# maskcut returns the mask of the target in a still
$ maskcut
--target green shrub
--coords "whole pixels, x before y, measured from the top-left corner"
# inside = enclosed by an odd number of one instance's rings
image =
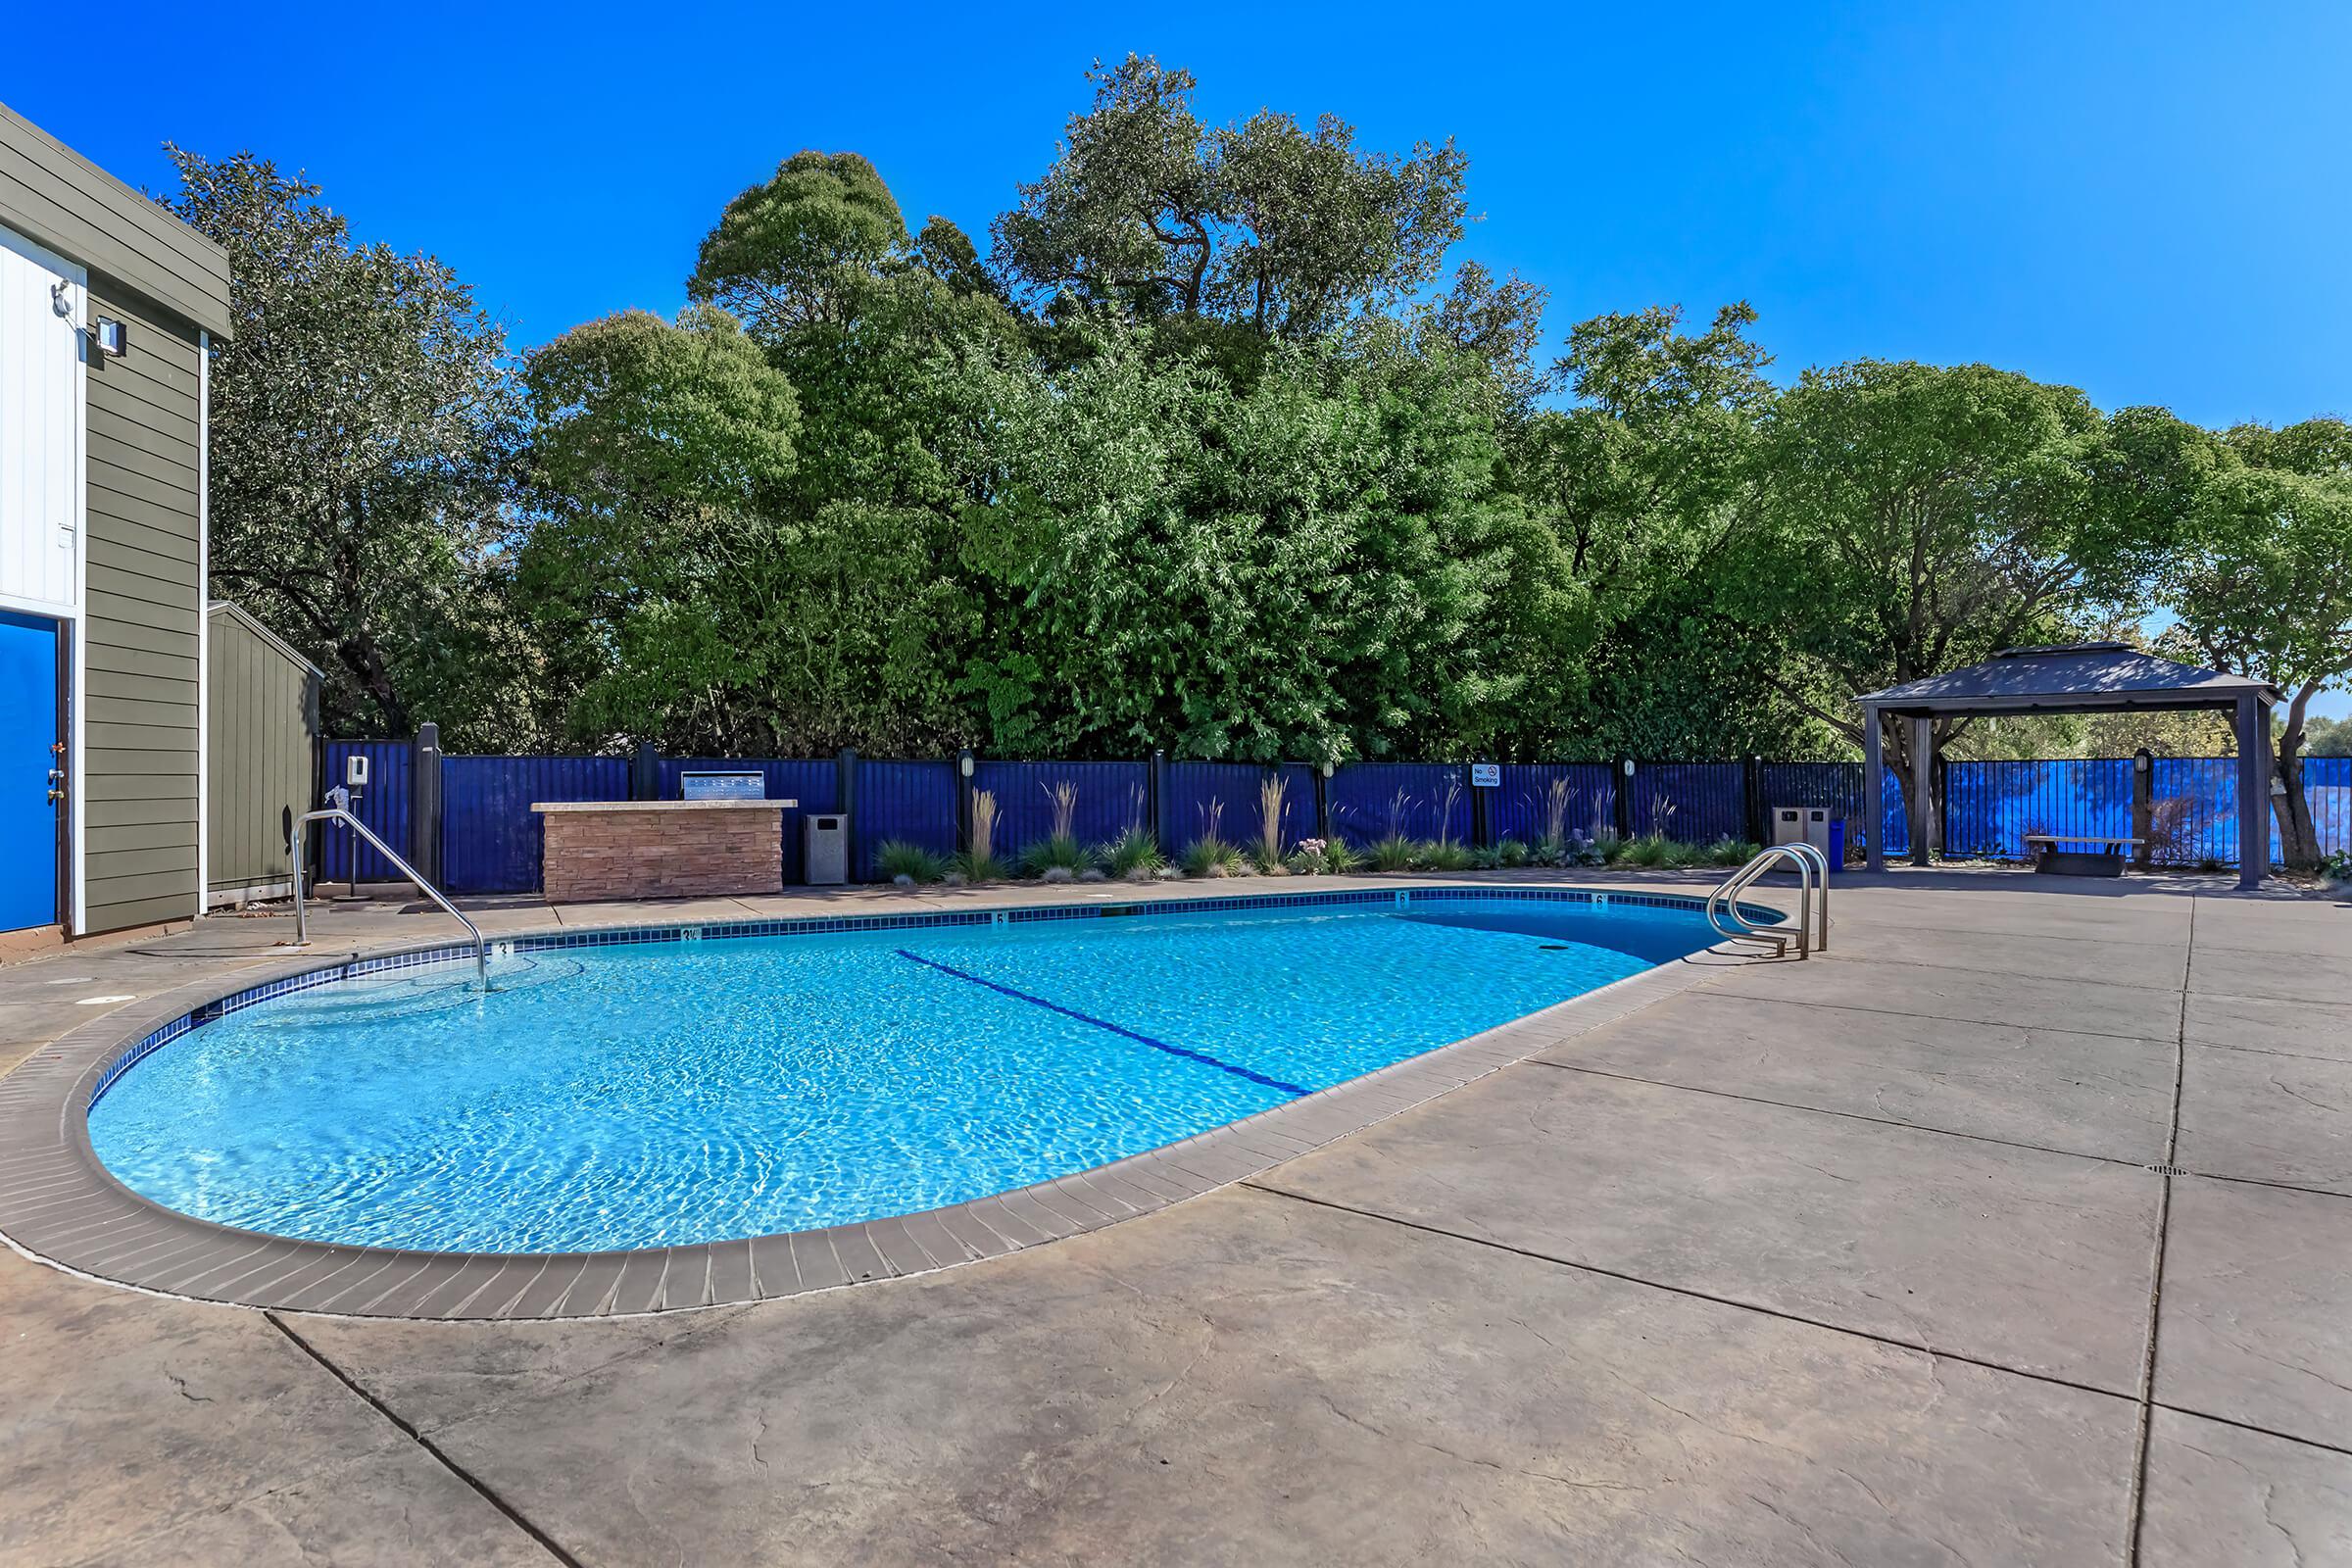
[[[1230,876],[1247,874],[1250,867],[1249,859],[1240,849],[1213,835],[1206,835],[1195,841],[1185,852],[1182,864],[1187,873],[1193,876]]]
[[[1112,877],[1124,878],[1141,873],[1147,874],[1157,871],[1167,863],[1152,833],[1139,827],[1130,829],[1119,838],[1100,848],[1097,853],[1099,860]]]
[[[1055,832],[1045,839],[1032,843],[1022,852],[1020,863],[1023,871],[1032,876],[1041,876],[1049,870],[1060,869],[1074,875],[1095,866],[1094,854],[1069,832]]]
[[[952,867],[948,858],[922,847],[899,840],[888,840],[877,846],[875,852],[876,866],[885,877],[894,880],[904,875],[918,884],[937,883]]]
[[[1710,866],[1735,868],[1743,865],[1761,852],[1761,846],[1727,835],[1706,846],[1701,853],[1699,862]]]
[[[1413,870],[1419,862],[1420,845],[1397,833],[1392,832],[1370,846],[1369,860],[1372,869],[1382,872]]]
[[[1420,868],[1447,872],[1459,872],[1473,867],[1474,859],[1472,852],[1460,843],[1449,840],[1429,841],[1417,846],[1416,863]]]
[[[1321,853],[1322,870],[1329,874],[1343,874],[1358,869],[1363,863],[1363,856],[1345,840],[1336,836],[1323,842]]]
[[[1010,877],[1010,869],[993,854],[982,852],[966,852],[954,857],[953,866],[968,883],[975,884],[1004,881]]]
[[[1523,841],[1506,837],[1494,847],[1496,862],[1499,867],[1510,868],[1524,866],[1530,862],[1532,856],[1531,847]]]
[[[1680,846],[1661,834],[1652,832],[1621,841],[1607,863],[1643,868],[1662,868],[1671,864]]]

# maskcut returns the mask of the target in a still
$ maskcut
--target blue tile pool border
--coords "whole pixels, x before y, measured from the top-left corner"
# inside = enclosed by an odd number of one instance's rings
[[[218,975],[153,998],[127,1039],[122,1015],[91,1021],[40,1049],[0,1081],[0,1235],[26,1253],[97,1281],[239,1307],[369,1318],[529,1321],[634,1315],[764,1300],[961,1266],[1110,1225],[1241,1181],[1537,1054],[1734,966],[1768,960],[1753,950],[1719,944],[1498,1026],[1143,1153],[967,1203],[826,1229],[635,1251],[551,1254],[424,1252],[309,1242],[229,1228],[160,1206],[119,1183],[90,1147],[87,1106],[143,1057],[230,1011],[346,978],[471,959],[471,946],[439,941],[279,969],[237,991],[217,995]],[[518,934],[493,944],[502,955],[597,946],[1288,907],[1509,900],[1701,909],[1701,898],[1612,889],[1445,885],[1176,898],[1028,907],[981,906],[900,914],[634,924]],[[1742,913],[1779,919],[1778,910],[1745,905]]]

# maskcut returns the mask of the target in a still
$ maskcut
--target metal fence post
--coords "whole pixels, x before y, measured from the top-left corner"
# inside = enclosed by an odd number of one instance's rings
[[[1165,784],[1166,756],[1164,749],[1153,748],[1148,760],[1146,816],[1155,843],[1164,854],[1171,851],[1172,843],[1167,820],[1168,799]]]
[[[1490,792],[1479,788],[1473,783],[1470,764],[1463,764],[1464,783],[1469,792],[1472,808],[1471,835],[1473,848],[1484,849],[1492,847],[1493,839],[1488,800]]]
[[[1317,831],[1316,836],[1328,845],[1332,840],[1330,794],[1330,781],[1335,770],[1333,764],[1327,761],[1319,765],[1314,771],[1314,803]]]
[[[1949,760],[1938,748],[1935,753],[1932,773],[1932,819],[1936,824],[1934,836],[1935,847],[1941,853],[1948,855],[1951,838],[1951,797],[1949,785]]]
[[[976,770],[975,753],[968,747],[959,750],[956,760],[956,837],[959,852],[968,855],[972,849],[974,777]]]
[[[2153,848],[2153,756],[2145,747],[2133,754],[2132,780],[2132,834],[2138,842],[2134,848],[2133,862],[2138,869],[2145,870],[2151,867]]]
[[[863,862],[860,853],[861,835],[856,798],[856,787],[858,772],[858,754],[855,748],[843,748],[837,756],[837,793],[845,825],[846,878],[851,883],[865,881]]]
[[[660,748],[653,741],[641,741],[631,758],[629,783],[631,801],[655,801],[661,799]]]
[[[1768,803],[1764,800],[1762,778],[1763,760],[1760,756],[1752,756],[1743,763],[1742,778],[1745,829],[1744,836],[1748,843],[1761,845],[1767,841]]]
[[[1622,839],[1633,837],[1633,794],[1637,765],[1633,758],[1627,757],[1620,760],[1614,784],[1614,825],[1616,834]]]
[[[412,741],[409,860],[437,887],[442,879],[443,776],[437,723],[420,723]]]

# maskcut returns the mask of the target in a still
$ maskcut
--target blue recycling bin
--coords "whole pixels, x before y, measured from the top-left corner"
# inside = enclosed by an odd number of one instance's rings
[[[1833,817],[1828,820],[1826,832],[1828,871],[1833,875],[1842,873],[1845,861],[1845,823],[1843,817]]]

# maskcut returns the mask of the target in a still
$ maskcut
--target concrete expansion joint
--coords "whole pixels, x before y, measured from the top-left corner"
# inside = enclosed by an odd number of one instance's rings
[[[565,1568],[587,1568],[583,1562],[474,1473],[463,1465],[416,1426],[335,1363],[283,1320],[277,1312],[264,1309],[261,1316],[284,1338],[449,1473],[471,1490]]]

